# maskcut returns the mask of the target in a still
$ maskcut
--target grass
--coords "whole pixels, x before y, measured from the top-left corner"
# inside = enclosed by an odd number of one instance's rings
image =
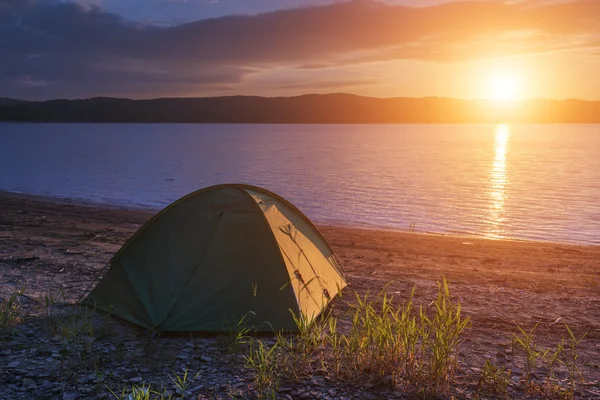
[[[524,365],[523,388],[526,394],[538,394],[547,398],[568,399],[574,398],[578,382],[582,382],[583,378],[578,365],[579,353],[579,346],[586,336],[587,332],[578,338],[565,322],[564,327],[568,336],[559,341],[555,348],[544,348],[535,342],[535,333],[539,324],[535,324],[530,330],[526,330],[520,326],[517,326],[517,332],[513,334],[514,344],[523,356]],[[568,377],[566,383],[556,378],[555,373],[561,369],[566,372]],[[540,361],[545,364],[545,372],[541,372],[538,368]],[[537,379],[532,378],[537,371]]]
[[[51,331],[56,332],[58,329],[58,324],[57,305],[59,297],[62,297],[64,302],[65,297],[64,292],[62,289],[55,295],[52,293],[46,293],[43,298],[44,300],[44,315],[47,323]]]
[[[564,365],[566,366],[569,373],[569,389],[571,393],[574,391],[577,381],[583,381],[583,378],[578,366],[578,361],[579,357],[578,348],[580,344],[585,338],[587,336],[587,332],[582,335],[581,337],[577,338],[569,326],[565,322],[564,326],[568,333],[567,344],[566,349],[564,345],[560,346],[560,352]]]
[[[4,335],[15,325],[22,321],[22,317],[21,312],[19,301],[19,296],[23,294],[24,290],[23,289],[15,291],[11,294],[9,298],[0,302],[0,334]]]
[[[239,349],[240,345],[246,344],[250,342],[251,335],[254,330],[248,323],[248,320],[255,315],[252,311],[243,316],[237,322],[231,322],[224,318],[223,326],[225,332],[217,337],[219,347],[226,351],[231,353]]]
[[[371,298],[369,294],[360,295],[355,292],[354,301],[349,304],[351,326],[345,330],[338,329],[339,320],[328,312],[308,327],[304,318],[293,315],[299,333],[291,338],[281,334],[277,336],[277,343],[269,347],[260,340],[255,341],[246,358],[248,368],[253,371],[255,388],[263,395],[272,395],[283,378],[298,380],[302,375],[323,374],[352,385],[366,384],[400,388],[424,396],[430,396],[447,393],[457,368],[458,348],[461,342],[461,335],[469,326],[469,318],[462,316],[460,303],[452,299],[446,280],[438,285],[438,295],[429,308],[414,306],[412,294],[408,302],[398,306],[384,291]]]
[[[500,398],[505,399],[509,397],[508,388],[511,382],[511,371],[505,367],[496,364],[488,358],[483,366],[480,379],[477,386],[477,392],[486,395],[494,395]]]
[[[187,390],[190,384],[190,380],[188,374],[190,370],[186,367],[181,375],[175,374],[170,377],[172,381],[176,386],[178,391],[181,396],[188,396]],[[200,376],[201,372],[197,372],[191,380],[196,380]]]
[[[130,387],[124,387],[120,393],[116,393],[107,386],[107,389],[113,397],[114,399],[121,400],[169,400],[174,399],[173,395],[166,394],[164,390],[159,391],[153,390],[151,385],[146,385],[144,382],[140,385],[133,385]]]
[[[258,393],[260,398],[275,398],[279,383],[277,371],[277,365],[276,361],[278,345],[275,344],[270,347],[260,340],[252,342],[248,355],[244,356],[247,367],[253,371],[255,387]]]
[[[405,303],[398,304],[384,290],[373,297],[368,293],[361,295],[355,292],[353,301],[348,304],[349,313],[343,318],[351,324],[340,330],[340,321],[328,311],[308,327],[301,317],[294,316],[299,332],[293,336],[277,334],[277,343],[270,345],[256,338],[246,357],[247,367],[254,373],[254,387],[262,397],[274,397],[280,385],[296,383],[307,377],[322,376],[346,385],[361,387],[397,388],[414,397],[429,398],[452,395],[459,371],[459,350],[464,334],[471,324],[470,318],[463,316],[460,302],[452,298],[447,281],[439,282],[436,298],[427,306],[414,304],[415,288]],[[586,335],[576,336],[566,324],[567,338],[561,340],[555,348],[544,348],[536,342],[537,324],[529,329],[518,326],[513,334],[513,346],[516,354],[515,363],[522,361],[523,371],[515,364],[515,369],[494,363],[490,358],[486,359],[473,391],[479,396],[501,398],[510,398],[511,387],[528,395],[552,399],[566,399],[574,397],[577,382],[581,380],[578,358],[578,348]],[[567,371],[569,377],[566,383],[555,378],[556,370]]]
[[[459,350],[472,320],[463,314],[461,303],[451,295],[446,279],[438,283],[437,294],[429,303],[416,303],[414,287],[406,301],[399,302],[384,288],[379,294],[355,293],[340,300],[346,303],[346,313],[338,316],[331,307],[309,325],[302,315],[291,314],[299,331],[293,335],[280,332],[270,338],[254,336],[246,315],[235,323],[227,324],[225,334],[216,340],[217,347],[224,353],[243,353],[244,367],[251,373],[253,397],[276,398],[280,387],[291,387],[318,378],[334,382],[336,386],[352,387],[362,390],[375,387],[383,393],[389,389],[399,390],[414,398],[453,397],[457,388],[464,387],[465,372],[460,370]],[[587,334],[578,334],[564,323],[565,335],[554,347],[547,348],[539,344],[537,335],[540,324],[529,327],[517,326],[512,336],[514,354],[513,367],[486,359],[477,378],[467,383],[476,398],[508,398],[521,395],[553,399],[571,399],[576,396],[579,382],[583,379],[580,368],[580,347]],[[77,380],[76,371],[94,369],[98,377],[103,375],[111,361],[124,361],[125,356],[119,348],[110,355],[102,356],[94,353],[92,343],[99,337],[93,321],[95,309],[70,307],[67,313],[56,306],[60,294],[44,296],[44,314],[50,332],[61,339],[64,347],[59,358],[65,382]],[[186,367],[183,372],[166,374],[161,385],[146,383],[135,385],[127,384],[118,392],[106,387],[114,399],[177,399],[190,397],[190,385],[199,375],[192,376]],[[0,304],[0,327],[3,332],[22,320],[18,297],[23,291],[17,291]],[[162,390],[165,384],[172,387],[171,391]]]
[[[412,234],[413,233],[415,233],[416,222],[414,221],[410,221],[409,225],[409,229],[408,232]]]
[[[537,366],[539,358],[547,355],[547,351],[537,346],[534,341],[535,336],[535,332],[539,324],[535,324],[529,331],[525,331],[521,326],[517,326],[518,332],[513,334],[514,344],[524,353],[525,357],[524,380],[525,391],[530,393],[533,389],[532,374],[535,370]]]

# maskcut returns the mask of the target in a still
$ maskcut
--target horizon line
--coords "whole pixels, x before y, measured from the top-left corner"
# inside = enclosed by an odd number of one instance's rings
[[[294,95],[270,96],[246,94],[219,95],[199,96],[173,96],[151,97],[143,97],[137,98],[133,97],[103,96],[98,96],[71,98],[56,98],[32,100],[0,96],[0,99],[11,100],[21,102],[38,102],[61,101],[75,101],[101,99],[112,99],[136,101],[168,100],[171,99],[207,99],[241,97],[248,97],[268,99],[286,99],[313,96],[331,96],[338,95],[359,97],[363,98],[384,100],[403,99],[423,100],[428,99],[465,101],[468,102],[488,102],[505,105],[522,103],[534,101],[570,101],[593,102],[600,102],[600,99],[585,99],[572,97],[566,98],[555,98],[533,97],[521,99],[502,99],[502,100],[491,98],[463,98],[444,96],[434,96],[436,95],[418,97],[402,96],[380,97],[363,95],[345,92],[332,92],[330,93],[309,93]]]

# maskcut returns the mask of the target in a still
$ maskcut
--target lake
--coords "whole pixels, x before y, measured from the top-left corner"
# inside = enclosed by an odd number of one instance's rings
[[[430,232],[591,244],[600,244],[600,125],[263,125],[233,124],[0,124],[0,190],[63,197],[127,206],[161,208],[185,194],[209,185],[233,182],[249,183],[267,188],[285,197],[316,222]]]

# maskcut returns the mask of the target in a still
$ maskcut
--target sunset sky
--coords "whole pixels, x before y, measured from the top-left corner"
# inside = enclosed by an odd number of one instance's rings
[[[346,1],[314,0],[0,0],[0,96],[27,99],[76,98],[107,96],[136,98],[233,95],[288,96],[310,93],[344,92],[377,97],[439,97],[516,99],[533,98],[573,98],[600,100],[600,0],[499,0],[477,1],[428,0]]]

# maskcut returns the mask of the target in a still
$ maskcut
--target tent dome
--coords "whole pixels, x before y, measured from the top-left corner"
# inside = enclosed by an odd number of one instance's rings
[[[339,263],[331,247],[310,220],[288,201],[269,191],[251,185],[227,184],[208,187],[192,193],[176,201],[158,213],[134,234],[109,262],[107,272],[83,302],[146,328],[161,331],[222,331],[242,320],[260,331],[297,330],[292,313],[309,323],[320,314],[334,296],[347,285]]]

